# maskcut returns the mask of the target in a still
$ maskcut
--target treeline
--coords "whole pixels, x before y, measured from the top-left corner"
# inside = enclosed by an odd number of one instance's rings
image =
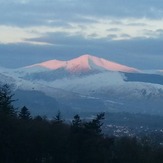
[[[55,115],[53,119],[49,120],[44,117],[38,116],[32,117],[28,109],[24,107],[19,111],[16,110],[12,104],[13,100],[13,96],[11,93],[10,88],[6,85],[0,88],[0,163],[163,163],[163,146],[156,146],[150,142],[147,138],[141,139],[126,137],[117,138],[113,137],[108,137],[103,134],[101,128],[103,124],[102,122],[104,118],[104,113],[97,114],[94,118],[88,121],[81,120],[80,115],[75,115],[70,124],[65,123],[60,114]]]

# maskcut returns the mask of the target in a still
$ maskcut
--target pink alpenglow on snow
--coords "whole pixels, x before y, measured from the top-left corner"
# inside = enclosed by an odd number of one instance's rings
[[[91,70],[91,67],[89,63],[89,59],[87,55],[83,55],[79,57],[71,60],[69,61],[67,61],[66,69],[71,72],[74,72],[87,71]]]
[[[53,70],[55,70],[65,66],[65,61],[54,60],[50,60],[50,61],[43,62],[39,64],[34,64],[37,66],[39,66],[47,68]]]
[[[52,60],[44,62],[29,66],[27,67],[32,67],[39,66],[52,70],[57,70],[55,69],[63,68],[68,71],[73,73],[74,72],[78,72],[89,71],[95,69],[100,69],[112,71],[129,72],[139,72],[139,70],[134,68],[123,65],[113,62],[109,61],[105,59],[93,56],[86,54],[79,57],[68,61]]]

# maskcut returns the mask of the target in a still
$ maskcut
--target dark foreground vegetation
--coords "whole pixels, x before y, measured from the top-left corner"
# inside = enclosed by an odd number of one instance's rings
[[[49,120],[44,117],[37,116],[33,118],[30,113],[26,107],[24,107],[18,112],[12,104],[13,100],[12,101],[13,97],[8,86],[4,84],[4,86],[0,88],[0,163],[163,163],[163,148],[161,145],[157,145],[153,144],[151,140],[147,138],[139,139],[138,138],[124,137],[117,138],[113,137],[108,137],[103,135],[101,129],[102,125],[102,121],[104,118],[104,113],[97,114],[94,118],[89,121],[85,121],[80,119],[79,115],[75,115],[73,119],[69,124],[64,122],[61,117],[59,112],[52,120]]]

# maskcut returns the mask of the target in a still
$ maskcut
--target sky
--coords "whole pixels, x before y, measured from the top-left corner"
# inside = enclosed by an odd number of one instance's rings
[[[162,0],[81,0],[0,0],[0,67],[15,68],[20,67],[53,59],[64,60],[68,60],[84,54],[89,54],[100,57],[129,66],[141,69],[163,69],[163,5]]]

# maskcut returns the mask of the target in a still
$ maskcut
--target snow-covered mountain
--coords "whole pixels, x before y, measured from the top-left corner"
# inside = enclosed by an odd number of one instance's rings
[[[21,97],[25,99],[24,102],[26,102],[27,94],[32,97],[32,92],[36,92],[34,96],[41,99],[36,99],[35,108],[37,103],[39,104],[39,100],[43,101],[44,98],[47,102],[47,105],[51,103],[53,98],[56,102],[54,103],[64,109],[65,107],[72,111],[99,111],[126,111],[135,112],[152,113],[163,114],[162,106],[163,104],[162,97],[163,99],[163,76],[160,71],[144,71],[140,70],[113,62],[104,59],[89,55],[83,55],[83,56],[67,61],[52,60],[41,63],[39,63],[21,68],[9,70],[7,69],[0,69],[0,81],[15,85],[14,89]],[[42,106],[42,110],[45,110],[45,106]],[[32,99],[27,102],[33,101],[35,99]],[[44,101],[40,104],[44,105]],[[32,104],[28,106],[32,107]],[[41,106],[37,107],[41,109]]]
[[[72,78],[77,77],[81,77],[95,74],[107,72],[116,72],[138,73],[141,71],[135,68],[131,67],[130,67],[106,60],[102,58],[100,58],[86,54],[74,59],[66,61],[52,60],[24,67],[24,68],[17,69],[16,73],[24,79],[34,81],[40,80],[45,81],[52,82],[59,79]]]
[[[134,68],[123,65],[113,62],[107,60],[102,58],[100,58],[86,54],[74,59],[66,61],[52,60],[41,63],[36,64],[29,66],[25,67],[27,68],[31,68],[40,67],[46,68],[51,70],[55,70],[63,68],[69,72],[73,73],[76,72],[83,72],[93,70],[107,70],[112,71],[129,72],[136,72],[140,71]]]

